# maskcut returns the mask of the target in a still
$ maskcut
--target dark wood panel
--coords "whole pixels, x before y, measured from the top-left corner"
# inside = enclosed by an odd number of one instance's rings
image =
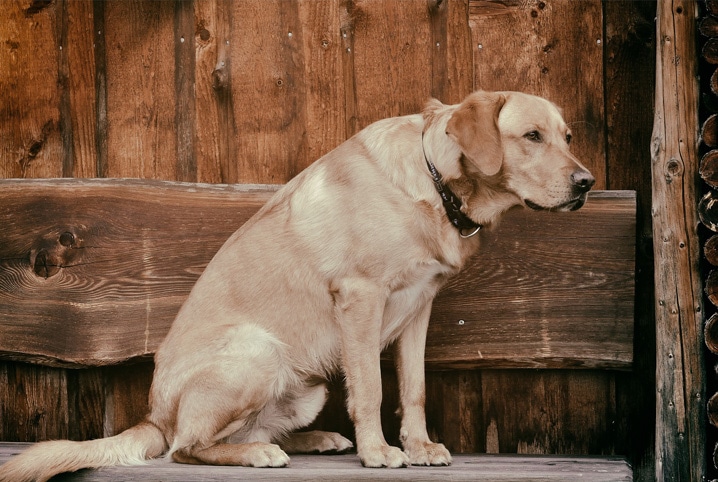
[[[67,379],[65,369],[35,366],[19,363],[0,362],[0,440],[15,441],[32,441],[52,439],[68,438],[68,412]]]
[[[260,188],[132,181],[100,181],[58,180],[29,182],[0,181],[0,220],[6,228],[0,237],[0,258],[5,268],[0,275],[0,351],[12,356],[30,355],[83,364],[106,364],[153,353],[197,277],[225,239],[268,199],[271,190]],[[485,246],[463,274],[453,279],[437,298],[428,340],[427,361],[440,366],[630,367],[632,361],[634,196],[629,192],[595,193],[581,212],[561,214],[514,210],[496,230],[483,233]]]
[[[614,194],[594,195],[583,210],[568,214],[535,213],[519,210],[511,211],[494,232],[483,232],[483,247],[463,273],[449,282],[436,299],[428,336],[426,360],[432,364],[453,366],[554,367],[629,367],[632,361],[633,326],[635,201],[631,194],[617,199]]]
[[[653,119],[653,99],[655,79],[656,1],[604,1],[604,16],[606,37],[604,62],[605,78],[608,188],[613,189],[633,189],[637,191],[637,244],[635,344],[634,369],[617,377],[616,390],[619,417],[615,426],[618,433],[631,434],[627,438],[617,437],[617,452],[631,456],[637,482],[651,482],[655,476],[654,444],[655,436],[655,339],[653,253],[651,198],[651,165],[649,149]]]
[[[490,370],[482,372],[483,419],[486,426],[486,452],[491,453],[520,453],[527,454],[556,453],[571,454],[586,453],[610,455],[614,453],[615,445],[614,423],[616,418],[615,393],[615,381],[609,374],[592,371],[571,372],[551,370],[547,371],[534,371]]]
[[[150,361],[142,361],[142,362],[104,368],[103,375],[106,398],[105,411],[106,411],[104,429],[105,436],[115,435],[135,425],[144,419],[149,412],[148,397],[154,368],[154,364]]]
[[[84,440],[100,438],[104,436],[105,410],[105,397],[104,380],[102,369],[94,367],[83,369],[64,369],[67,379],[68,406],[67,427],[68,438],[72,440]],[[43,367],[34,366],[35,370]]]

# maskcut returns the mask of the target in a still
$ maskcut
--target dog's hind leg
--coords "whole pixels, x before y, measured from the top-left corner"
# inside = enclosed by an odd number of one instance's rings
[[[222,387],[210,387],[204,386],[184,393],[178,410],[176,435],[170,452],[174,461],[182,463],[217,465],[235,465],[259,467],[283,467],[289,463],[289,458],[281,448],[267,440],[236,444],[224,443],[225,439],[234,432],[252,425],[266,399],[261,400],[260,394],[253,390],[246,390],[242,393]]]
[[[230,329],[223,334],[223,343],[216,349],[213,357],[204,357],[202,365],[191,367],[193,373],[185,379],[182,390],[178,390],[174,435],[169,452],[175,461],[186,463],[221,465],[237,465],[261,467],[279,467],[289,464],[289,457],[276,445],[271,443],[273,434],[271,425],[266,431],[260,422],[266,409],[275,405],[296,385],[296,379],[291,368],[285,361],[284,346],[269,333],[256,326],[246,325]],[[244,434],[240,444],[226,443],[227,439],[236,432]],[[174,374],[163,372],[163,379]]]
[[[303,386],[299,389],[295,389],[289,395],[278,402],[272,410],[265,410],[260,417],[267,419],[270,423],[274,420],[283,420],[285,431],[304,427],[312,422],[326,402],[327,394],[326,384],[322,383],[314,386]],[[338,453],[345,452],[353,447],[353,443],[338,433],[321,431],[308,431],[291,433],[278,439],[279,445],[288,453]]]

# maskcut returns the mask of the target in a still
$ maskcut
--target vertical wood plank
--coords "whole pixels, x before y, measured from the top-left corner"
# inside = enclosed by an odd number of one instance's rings
[[[175,2],[174,15],[174,56],[176,63],[174,71],[175,104],[176,148],[176,155],[175,180],[189,182],[197,182],[197,165],[195,155],[195,122],[196,118],[195,109],[195,43],[194,0],[179,0]]]
[[[303,41],[304,29],[300,22],[298,3],[279,0],[250,0],[232,3],[232,26],[231,71],[234,115],[238,134],[237,146],[238,182],[285,183],[298,173],[306,156],[306,139],[305,124],[306,106]]]
[[[59,118],[58,127],[60,138],[62,145],[61,150],[62,177],[71,177],[74,171],[73,136],[73,127],[71,119],[71,112],[68,49],[68,8],[66,0],[58,0],[56,7],[55,34],[55,39],[58,46],[58,69],[57,74]]]
[[[93,0],[74,0],[64,2],[67,13],[67,41],[66,45],[67,65],[69,74],[68,86],[70,110],[69,114],[72,127],[72,170],[66,174],[72,177],[95,177],[97,173],[97,148],[96,127],[97,115],[95,81],[96,74],[94,49],[90,48],[95,40]]]
[[[49,4],[36,8],[28,2],[3,3],[4,18],[0,25],[0,38],[5,39],[0,54],[0,96],[2,100],[0,111],[0,177],[30,178],[35,177],[61,177],[63,173],[63,143],[60,133],[60,90],[57,83],[59,71],[58,60],[59,45],[57,22],[62,20],[62,5]]]
[[[702,296],[699,275],[699,253],[696,181],[698,168],[697,143],[699,130],[697,113],[698,97],[695,34],[696,3],[692,1],[666,1],[658,3],[655,106],[654,127],[651,146],[652,164],[654,256],[656,300],[655,310],[656,320],[656,477],[657,481],[702,480],[705,476],[705,368],[703,364]]]
[[[107,47],[105,25],[105,1],[93,1],[94,43],[95,81],[96,116],[96,164],[95,173],[97,177],[107,177],[109,173],[108,148],[108,126],[107,105],[108,101],[107,88]]]
[[[68,409],[68,438],[72,440],[84,440],[100,438],[103,436],[104,412],[105,401],[104,390],[104,381],[101,368],[89,368],[87,369],[66,369],[67,377]]]
[[[596,189],[605,189],[606,183],[603,83],[603,27],[602,2],[598,0],[572,1],[568,0],[539,2],[515,2],[496,15],[477,7],[488,2],[475,2],[470,19],[473,37],[475,88],[487,90],[518,90],[546,97],[564,109],[564,116],[574,135],[572,150],[597,179]]]
[[[472,65],[472,36],[469,24],[468,0],[429,0],[428,6],[433,49],[431,50],[432,68],[430,78],[432,83],[431,96],[447,104],[459,103],[472,91],[474,82],[472,69],[466,67]]]
[[[1,2],[0,9],[3,20],[0,24],[0,39],[4,39],[0,52],[0,158],[0,177],[59,177],[66,173],[67,155],[67,138],[63,139],[62,133],[67,134],[67,118],[61,119],[61,105],[65,109],[62,115],[67,116],[68,99],[61,97],[67,94],[67,64],[61,64],[61,59],[66,59],[69,34],[65,3],[34,5],[30,2]],[[0,365],[0,440],[29,441],[62,438],[67,437],[68,417],[66,370],[3,361]]]
[[[305,114],[306,122],[306,149],[303,158],[297,160],[297,171],[301,170],[346,139],[346,133],[344,103],[345,99],[343,76],[343,58],[339,2],[335,1],[318,2],[313,0],[299,0],[299,21],[303,28],[302,43],[306,92]]]
[[[340,26],[342,57],[342,83],[344,88],[345,130],[345,137],[349,138],[360,130],[358,115],[358,105],[356,85],[356,70],[354,59],[355,15],[355,4],[354,0],[341,1],[340,16],[341,28]]]
[[[196,47],[195,70],[196,113],[195,126],[195,152],[197,167],[197,178],[198,182],[219,183],[237,183],[236,148],[235,144],[236,132],[234,124],[231,89],[230,47],[231,43],[231,0],[197,0],[195,4],[195,43]]]
[[[32,441],[68,438],[68,407],[66,370],[11,362],[0,362],[0,439],[8,441]]]
[[[355,2],[350,13],[354,30],[353,43],[353,59],[357,96],[357,127],[362,128],[374,121],[382,118],[419,112],[432,93],[432,85],[430,73],[432,62],[431,29],[426,1],[406,2],[399,0],[381,1],[361,0]]]
[[[174,2],[149,2],[138,0],[129,0],[120,2],[108,2],[104,4],[106,42],[108,177],[133,177],[173,180],[176,175],[176,146],[174,70],[175,35],[174,30]]]

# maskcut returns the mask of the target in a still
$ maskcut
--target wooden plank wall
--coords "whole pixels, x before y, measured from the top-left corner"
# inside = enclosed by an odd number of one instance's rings
[[[654,358],[650,208],[650,143],[654,73],[654,2],[637,1],[565,0],[215,0],[94,2],[90,0],[19,0],[0,4],[0,178],[126,177],[223,183],[284,183],[319,156],[370,122],[383,117],[418,112],[429,95],[452,104],[475,88],[525,91],[545,95],[562,106],[574,132],[576,153],[598,177],[597,189],[637,189],[640,203],[636,352],[635,372],[584,371],[468,370],[429,374],[428,381],[430,430],[456,452],[486,452],[627,454],[632,458],[638,479],[652,470]],[[151,363],[74,371],[0,361],[0,440],[20,441],[62,437],[87,438],[120,431],[144,415]],[[339,389],[316,425],[333,427],[351,435]],[[397,426],[393,374],[386,372],[386,436],[396,441]]]

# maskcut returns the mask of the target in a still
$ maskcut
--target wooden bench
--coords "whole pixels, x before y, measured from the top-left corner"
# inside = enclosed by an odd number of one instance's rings
[[[101,366],[153,355],[194,282],[220,245],[272,195],[277,186],[192,184],[160,181],[58,179],[54,180],[0,180],[0,358],[69,367]],[[596,191],[582,210],[571,213],[538,213],[514,209],[496,229],[482,231],[483,247],[480,255],[442,290],[434,305],[426,354],[427,369],[476,368],[587,368],[631,370],[633,349],[636,199],[633,191]],[[461,455],[450,469],[412,469],[391,472],[359,471],[355,457],[319,457],[315,458],[296,458],[291,469],[268,472],[247,470],[243,474],[280,480],[307,477],[317,480],[396,477],[418,480],[452,477],[457,480],[503,480],[493,472],[511,475],[511,480],[539,480],[553,469],[551,480],[578,480],[575,474],[596,472],[607,477],[584,480],[631,480],[627,462],[614,458],[498,457]],[[134,479],[140,471],[160,471],[164,480],[187,480],[200,473],[204,480],[223,480],[226,468],[194,468],[154,462],[143,468],[122,468],[80,473],[70,480]],[[0,459],[19,446],[4,444]]]

